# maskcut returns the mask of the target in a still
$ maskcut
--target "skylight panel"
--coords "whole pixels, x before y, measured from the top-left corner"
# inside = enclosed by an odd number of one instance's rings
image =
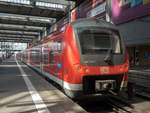
[[[0,2],[7,2],[20,4],[30,4],[30,0],[0,0]]]
[[[36,6],[48,7],[53,8],[58,8],[62,9],[66,7],[65,6],[60,4],[56,4],[52,3],[44,2],[37,1],[36,4]]]

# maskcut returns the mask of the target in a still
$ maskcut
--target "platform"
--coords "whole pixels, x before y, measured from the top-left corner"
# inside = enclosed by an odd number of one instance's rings
[[[15,57],[11,57],[11,58],[4,61],[3,62],[0,66],[0,113],[50,113],[83,113],[87,112],[85,111],[79,106],[70,99],[59,90],[52,85],[48,82],[40,75],[22,63],[18,61],[16,61]]]

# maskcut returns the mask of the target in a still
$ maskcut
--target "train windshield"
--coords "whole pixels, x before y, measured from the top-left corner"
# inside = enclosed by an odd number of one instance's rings
[[[111,51],[111,53],[116,54],[120,54],[121,52],[120,39],[118,34],[117,31],[107,30],[105,30],[97,28],[79,28],[77,29],[79,41],[80,44],[81,52],[83,55],[89,54],[90,55],[100,54],[104,54],[108,52],[109,51]]]

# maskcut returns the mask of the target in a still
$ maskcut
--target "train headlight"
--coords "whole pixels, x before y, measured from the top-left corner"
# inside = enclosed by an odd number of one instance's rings
[[[120,67],[120,71],[123,71],[123,69],[124,68]]]
[[[81,70],[81,67],[79,66],[76,68],[79,70]]]
[[[83,71],[82,70],[82,66],[79,64],[74,64],[74,69],[78,71],[79,72]]]
[[[87,67],[86,69],[85,67],[84,72],[88,72],[89,71]]]
[[[124,66],[125,71],[128,67],[127,65],[124,65]]]

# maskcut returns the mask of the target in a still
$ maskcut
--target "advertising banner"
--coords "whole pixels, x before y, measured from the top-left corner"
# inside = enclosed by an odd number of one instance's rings
[[[113,0],[113,17],[112,19],[114,24],[118,24],[126,22],[132,19],[134,19],[138,17],[144,16],[150,14],[150,0]]]

